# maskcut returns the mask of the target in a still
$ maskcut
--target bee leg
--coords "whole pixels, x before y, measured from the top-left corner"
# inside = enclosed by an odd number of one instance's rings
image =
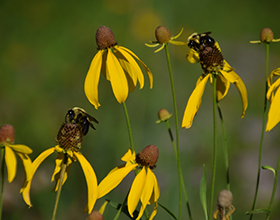
[[[89,123],[87,119],[88,118],[84,118],[83,122],[82,123],[82,131],[83,135],[86,135],[88,133],[89,127]]]

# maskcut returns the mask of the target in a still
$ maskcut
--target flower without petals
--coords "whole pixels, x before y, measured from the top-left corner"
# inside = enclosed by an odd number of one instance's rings
[[[153,53],[156,53],[163,49],[165,46],[165,45],[169,43],[180,46],[186,45],[186,43],[185,42],[175,41],[182,33],[183,31],[183,27],[180,32],[180,33],[175,36],[171,36],[171,35],[169,31],[166,27],[162,26],[158,26],[155,32],[155,34],[157,41],[151,41],[149,42],[153,44],[145,44],[146,46],[151,47],[156,47],[159,45],[163,45]]]
[[[115,40],[114,36],[112,32],[108,27],[104,26],[100,26],[97,31],[96,36],[96,40],[98,47],[98,52],[94,57],[90,65],[85,81],[84,86],[84,90],[87,97],[89,101],[93,104],[96,109],[100,106],[98,99],[98,87],[100,75],[100,70],[105,77],[111,84],[113,92],[118,102],[121,103],[126,100],[128,95],[128,91],[133,92],[137,84],[137,81],[139,81],[140,89],[142,89],[144,85],[144,77],[142,72],[140,68],[135,59],[143,66],[147,73],[149,78],[150,84],[150,88],[154,87],[153,86],[153,76],[151,72],[147,66],[130,50],[122,46],[118,46]]]

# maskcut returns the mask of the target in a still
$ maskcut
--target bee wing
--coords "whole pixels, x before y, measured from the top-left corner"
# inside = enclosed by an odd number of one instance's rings
[[[89,120],[89,121],[93,121],[98,124],[100,122],[96,121],[98,120],[93,117],[87,114],[86,114]]]

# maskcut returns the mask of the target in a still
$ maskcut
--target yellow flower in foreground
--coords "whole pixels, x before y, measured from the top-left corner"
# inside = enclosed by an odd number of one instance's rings
[[[280,68],[276,68],[278,69],[273,70],[268,78],[268,84],[269,88],[267,94],[267,98],[270,102],[271,103],[270,108],[268,114],[268,119],[266,127],[266,131],[270,131],[271,130],[279,123],[280,119],[280,93],[279,88],[280,82],[280,78],[278,78],[273,84],[273,76],[280,76]],[[277,88],[277,92],[276,90]]]
[[[154,87],[153,86],[153,76],[151,72],[147,66],[130,50],[122,46],[118,46],[115,40],[114,36],[112,32],[108,27],[104,26],[100,26],[97,31],[96,36],[96,40],[98,47],[98,53],[94,57],[92,61],[85,80],[84,89],[86,95],[89,101],[93,104],[96,109],[100,106],[98,99],[98,87],[100,75],[101,70],[103,74],[111,83],[112,89],[115,96],[118,102],[121,103],[125,101],[128,95],[128,91],[133,92],[135,88],[138,80],[140,85],[140,89],[142,89],[144,85],[144,77],[142,72],[140,68],[135,59],[143,66],[147,73],[149,78],[150,84],[150,88]],[[129,89],[127,88],[129,83]]]
[[[218,43],[214,41],[214,39],[207,35],[210,33],[201,34],[193,33],[189,38],[188,46],[190,47],[190,51],[187,57],[188,61],[192,63],[200,62],[204,72],[197,81],[196,86],[191,95],[188,101],[184,114],[182,124],[182,128],[190,128],[192,125],[194,117],[198,111],[200,107],[202,100],[202,96],[204,92],[206,84],[209,79],[212,83],[212,77],[217,77],[216,92],[217,90],[217,101],[219,101],[225,97],[229,89],[231,83],[235,85],[239,92],[241,96],[243,108],[242,115],[243,118],[248,105],[247,95],[247,91],[245,85],[240,77],[235,73],[233,68],[225,61],[221,53]]]
[[[30,180],[27,180],[21,189],[20,193],[21,192],[24,200],[29,207],[32,207],[30,197],[30,189],[32,180],[35,173],[38,168],[43,161],[51,155],[56,152],[59,154],[56,160],[56,165],[52,176],[51,181],[55,181],[55,186],[53,190],[54,192],[58,190],[60,179],[60,174],[63,164],[66,164],[66,169],[62,184],[64,184],[69,174],[70,168],[72,163],[78,160],[81,166],[85,176],[87,184],[88,190],[88,203],[85,208],[84,212],[91,213],[97,198],[97,181],[95,173],[89,162],[86,159],[79,151],[81,147],[82,135],[81,130],[79,126],[74,124],[63,124],[58,134],[57,139],[58,145],[54,147],[48,149],[43,152],[33,161],[32,166],[32,174]]]
[[[14,144],[14,130],[13,126],[7,124],[0,127],[0,145],[3,150],[2,149],[2,154],[4,149],[4,158],[7,168],[8,178],[8,182],[12,182],[16,174],[17,168],[17,162],[16,158],[15,153],[20,157],[25,173],[25,179],[30,179],[32,170],[31,167],[31,161],[28,155],[32,153],[32,149],[31,149],[27,146],[24,145]]]
[[[127,153],[120,159],[127,163],[113,169],[101,182],[98,186],[98,199],[104,196],[120,184],[120,183],[130,172],[138,167],[138,173],[135,178],[132,184],[128,197],[127,202],[129,214],[133,217],[133,213],[135,210],[140,199],[142,204],[137,219],[138,220],[140,219],[147,205],[155,203],[153,211],[149,219],[153,219],[157,212],[157,201],[160,195],[160,191],[156,177],[152,170],[155,166],[159,154],[158,149],[155,145],[149,145],[143,149],[139,155],[135,156],[135,152],[132,152],[130,148]]]
[[[156,47],[161,44],[163,45],[158,49],[154,52],[156,53],[163,49],[166,44],[170,43],[172,44],[182,46],[187,44],[185,42],[175,41],[182,33],[183,31],[183,27],[181,30],[179,34],[175,36],[171,36],[170,32],[166,27],[162,26],[158,26],[156,29],[155,34],[157,41],[150,41],[150,43],[154,43],[152,45],[148,44],[145,44],[146,46],[151,47]]]

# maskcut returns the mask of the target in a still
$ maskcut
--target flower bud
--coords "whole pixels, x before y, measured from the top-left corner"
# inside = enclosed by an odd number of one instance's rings
[[[269,28],[263,28],[260,34],[260,38],[261,42],[265,42],[267,43],[271,42],[274,38],[274,36],[273,31]]]
[[[219,193],[218,200],[218,205],[221,207],[226,208],[230,206],[232,204],[233,196],[231,192],[232,191],[227,190],[223,190]]]
[[[1,126],[0,131],[0,144],[2,143],[6,143],[13,144],[14,142],[14,130],[13,126],[9,124],[4,124],[6,125]]]
[[[159,120],[155,122],[158,123],[159,123],[167,120],[172,117],[172,114],[169,113],[168,110],[167,110],[163,108],[158,111],[158,116]]]
[[[159,156],[159,151],[157,146],[153,145],[148,145],[139,153],[141,154],[137,154],[136,158],[136,162],[141,165],[144,166],[149,166],[152,170],[155,166],[157,165],[155,165]]]
[[[171,38],[171,36],[170,32],[166,27],[162,26],[159,26],[156,28],[155,35],[158,42],[158,43],[165,44],[163,43],[168,43]]]
[[[110,47],[114,46],[118,43],[116,43],[114,35],[110,28],[109,28],[105,26],[100,26],[97,31],[96,34],[96,41],[98,48],[98,50],[103,50]]]
[[[94,211],[88,216],[87,220],[103,220],[103,216],[97,211],[96,210]]]
[[[63,123],[57,135],[56,141],[58,142],[59,146],[65,150],[69,149],[69,148],[77,152],[78,152],[81,147],[82,137],[82,133],[79,125],[67,123]]]

